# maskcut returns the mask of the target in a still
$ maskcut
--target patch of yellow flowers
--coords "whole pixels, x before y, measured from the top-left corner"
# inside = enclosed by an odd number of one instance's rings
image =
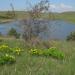
[[[30,52],[32,55],[42,55],[43,51],[42,53],[42,50],[38,49],[31,49]]]
[[[0,46],[0,64],[11,63],[15,61],[16,59],[16,55],[20,55],[22,51],[22,49],[17,47],[16,48],[12,48],[7,45],[3,45],[5,44],[1,45]]]
[[[46,56],[50,56],[54,58],[61,59],[63,59],[65,56],[63,52],[59,50],[57,49],[59,48],[53,47],[52,47],[48,49],[41,49],[43,50],[39,49],[31,49],[30,52],[32,55],[39,55]]]
[[[22,50],[19,48],[15,48],[15,51],[19,56]]]
[[[6,45],[1,45],[0,48],[3,47],[4,48],[8,48],[8,46]]]

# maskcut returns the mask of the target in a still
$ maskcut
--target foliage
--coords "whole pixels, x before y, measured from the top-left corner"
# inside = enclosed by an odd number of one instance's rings
[[[19,32],[18,34],[16,30],[17,29],[11,28],[8,33],[9,36],[13,36],[17,38],[21,37],[20,36]]]
[[[14,63],[16,60],[14,56],[7,54],[6,54],[0,57],[0,64],[8,64],[6,63],[10,64],[8,63]]]
[[[53,47],[51,48],[49,48],[48,51],[48,55],[52,56],[53,57],[63,59],[64,57],[64,53],[58,50],[57,48]]]
[[[67,40],[75,40],[75,31],[73,33],[72,31],[68,37],[67,35]]]
[[[40,55],[47,56],[51,56],[55,58],[62,59],[64,58],[64,53],[60,51],[55,47],[51,47],[51,48],[45,50],[35,49],[31,49],[30,52],[32,55]]]
[[[8,63],[14,63],[16,60],[16,55],[20,55],[22,51],[21,49],[17,47],[18,48],[12,48],[7,45],[1,45],[0,48],[0,64],[8,64],[6,63],[10,64]]]

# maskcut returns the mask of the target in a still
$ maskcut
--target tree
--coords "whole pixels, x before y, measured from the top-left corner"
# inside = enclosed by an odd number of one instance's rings
[[[15,13],[14,7],[12,3],[10,3],[10,4],[12,11],[12,17],[15,17],[16,16]]]
[[[39,20],[41,19],[41,15],[43,12],[47,12],[49,9],[49,1],[47,0],[42,0],[34,6],[33,5],[32,9],[28,11],[29,15],[29,19],[25,19],[23,22],[24,28],[24,32],[23,36],[25,39],[26,40],[31,40],[31,38],[36,37],[38,37],[40,33],[46,31],[47,30],[47,26],[46,25],[42,25],[43,21],[44,20]]]
[[[20,36],[19,32],[18,34],[16,30],[17,29],[11,28],[8,33],[9,36],[13,36],[17,38],[21,37]]]
[[[9,11],[7,11],[6,15],[5,13],[6,18],[10,19],[11,17],[11,19],[16,17],[16,16],[13,4],[11,2],[10,4],[11,10]]]
[[[67,40],[69,41],[70,40],[75,40],[75,31],[73,32],[71,32],[70,35],[67,36]]]

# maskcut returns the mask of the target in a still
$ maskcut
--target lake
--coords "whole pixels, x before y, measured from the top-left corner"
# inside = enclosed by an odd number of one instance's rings
[[[69,22],[58,20],[54,20],[56,21],[46,21],[42,24],[46,24],[47,25],[49,30],[48,29],[48,33],[42,33],[41,32],[40,37],[43,37],[47,39],[60,39],[61,40],[66,39],[66,37],[71,33],[69,32],[75,31],[75,24],[67,23]],[[21,25],[19,21],[13,21],[15,22],[6,23],[2,24],[4,23],[0,24],[0,32],[4,35],[6,35],[11,28],[14,28],[18,31],[16,32],[22,33],[23,29],[22,31]]]

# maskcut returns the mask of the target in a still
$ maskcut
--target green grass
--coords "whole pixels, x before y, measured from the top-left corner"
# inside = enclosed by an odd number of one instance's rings
[[[46,14],[41,14],[41,17],[47,19],[51,19],[56,20],[60,19],[58,20],[63,20],[73,23],[75,23],[75,12],[64,12],[62,13],[55,13],[50,15]],[[16,19],[24,19],[29,17],[29,14],[27,12],[23,11],[15,11]],[[3,22],[7,22],[9,20],[9,21],[14,19],[8,19],[7,19],[5,15],[6,15],[7,11],[4,11],[0,12],[0,21]]]
[[[32,46],[30,47],[31,46],[27,45],[27,43],[22,40],[16,40],[12,39],[14,40],[9,39],[9,40],[7,39],[2,42],[1,40],[1,44],[5,43],[9,45],[10,47],[14,47],[19,46],[19,47],[24,49],[24,51],[21,56],[18,57],[15,64],[10,65],[6,65],[0,66],[0,75],[74,75],[75,73],[75,42],[58,41],[53,41],[49,42],[51,43],[50,45],[54,47],[56,47],[60,50],[62,50],[65,54],[65,59],[63,60],[56,59],[52,57],[38,56],[34,56],[29,54],[29,51]],[[41,46],[38,47],[41,48]]]
[[[34,48],[36,49],[32,49],[28,52],[32,55],[43,56],[56,58],[57,59],[64,59],[65,56],[63,52],[59,50],[55,47],[50,47],[52,48],[44,49],[38,49]]]
[[[0,23],[5,23],[10,22],[14,19],[11,18],[8,18],[6,15],[7,12],[6,11],[2,11],[1,13],[0,11]]]
[[[73,23],[75,23],[75,12],[65,12],[63,13],[55,14],[55,18],[58,19],[67,21]]]

